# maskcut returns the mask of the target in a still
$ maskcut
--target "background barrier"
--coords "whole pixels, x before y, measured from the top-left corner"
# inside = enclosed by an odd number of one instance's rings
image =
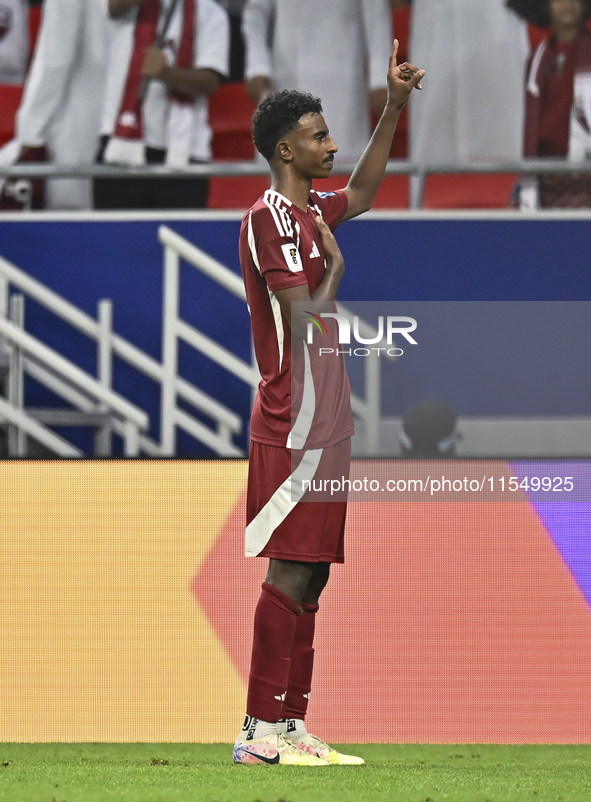
[[[339,293],[342,300],[363,302],[384,301],[591,301],[591,272],[588,268],[588,214],[523,217],[517,214],[432,216],[377,213],[346,223],[337,230],[347,267]],[[155,359],[161,359],[163,252],[157,234],[162,222],[239,275],[238,240],[241,214],[183,213],[79,216],[65,213],[54,218],[4,215],[0,221],[0,254],[92,316],[96,315],[97,302],[102,298],[112,299],[114,330]],[[181,266],[181,316],[188,322],[247,362],[251,360],[250,327],[246,305],[183,262]],[[252,397],[248,387],[204,356],[182,347],[178,353],[181,375],[224,404],[247,421]],[[25,317],[27,331],[92,373],[96,365],[96,346],[36,304],[27,302]],[[156,383],[118,359],[113,367],[113,389],[150,414],[150,436],[159,437],[159,389]],[[425,396],[410,394],[408,389],[385,394],[383,409],[387,415],[401,415],[408,405]],[[441,396],[459,416],[511,414],[513,410],[476,404],[457,406],[455,399]],[[35,383],[28,380],[25,390],[28,406],[37,407],[55,405],[56,400]],[[185,433],[178,434],[177,456],[211,453]],[[68,438],[86,453],[92,453],[92,432],[69,432]],[[529,415],[576,414],[576,410],[545,407],[540,396],[539,408],[527,410]],[[541,342],[539,378],[547,374],[543,353],[554,340],[550,321],[547,339]],[[235,442],[246,451],[248,446],[247,425]],[[585,351],[581,340],[573,342],[571,356]],[[549,372],[547,387],[558,384]]]
[[[0,463],[0,543],[4,564],[0,617],[0,741],[233,741],[242,722],[253,610],[265,569],[263,561],[242,558],[246,461],[6,461]],[[591,503],[532,503],[524,491],[520,503],[353,503],[349,506],[346,565],[335,566],[318,618],[316,675],[310,707],[309,727],[334,742],[591,742]],[[519,467],[495,461],[495,471],[520,476]],[[398,462],[384,464],[394,477]]]

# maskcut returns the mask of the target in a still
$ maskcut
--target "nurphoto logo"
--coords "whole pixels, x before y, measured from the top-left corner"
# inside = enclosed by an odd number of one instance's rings
[[[345,349],[319,347],[319,356],[345,354],[351,356],[368,356],[374,352],[386,354],[390,356],[402,356],[404,352],[401,348],[394,346],[393,339],[395,334],[402,335],[412,346],[419,343],[410,335],[417,327],[417,321],[413,318],[405,316],[379,316],[376,332],[372,337],[363,337],[360,333],[359,316],[353,316],[353,326],[345,314],[333,312],[322,312],[320,316],[308,311],[302,311],[303,317],[308,320],[307,335],[307,344],[313,344],[316,335],[315,328],[323,335],[330,333],[324,319],[333,319],[337,321],[339,345],[351,345],[351,333],[355,342],[363,346],[378,345],[382,347]]]

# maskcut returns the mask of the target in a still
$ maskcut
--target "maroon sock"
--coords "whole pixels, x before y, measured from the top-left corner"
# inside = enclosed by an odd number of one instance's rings
[[[315,629],[315,616],[319,606],[302,603],[303,614],[298,616],[291,654],[291,665],[286,696],[281,715],[283,719],[291,718],[304,719],[306,714],[311,684],[313,669],[314,650],[312,647]]]
[[[305,617],[298,614],[300,610],[299,605],[276,588],[265,582],[255,611],[253,643],[247,699],[247,714],[267,722],[277,722],[282,716],[282,709],[290,673],[290,657],[297,619]]]

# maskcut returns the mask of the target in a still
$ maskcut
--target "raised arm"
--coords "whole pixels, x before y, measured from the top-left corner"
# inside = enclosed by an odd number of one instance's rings
[[[332,311],[340,282],[344,274],[345,266],[343,257],[335,238],[327,224],[318,216],[316,222],[320,234],[326,260],[326,269],[322,281],[314,292],[310,296],[308,283],[283,290],[278,290],[274,293],[287,320],[294,337],[307,338],[307,321],[300,317],[291,317],[291,303],[296,302],[313,302],[315,312]]]
[[[402,110],[414,88],[422,89],[420,82],[425,72],[406,62],[398,67],[397,62],[398,40],[394,40],[394,44],[390,58],[387,79],[388,94],[386,106],[376,128],[345,189],[349,203],[344,219],[349,219],[369,210],[372,205],[384,173],[397,123]]]

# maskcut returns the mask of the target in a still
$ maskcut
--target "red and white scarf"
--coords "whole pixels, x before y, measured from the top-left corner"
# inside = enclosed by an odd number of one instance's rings
[[[111,163],[144,164],[144,99],[139,94],[144,80],[142,69],[146,50],[156,42],[159,23],[163,16],[162,0],[146,0],[138,10],[122,99],[117,115],[115,128],[105,153],[105,161]],[[189,161],[193,116],[193,99],[169,91],[168,96],[167,163],[181,166]],[[180,38],[170,43],[176,52],[174,66],[181,68],[192,68],[194,64],[194,47],[197,19],[197,0],[183,0],[183,17]]]

